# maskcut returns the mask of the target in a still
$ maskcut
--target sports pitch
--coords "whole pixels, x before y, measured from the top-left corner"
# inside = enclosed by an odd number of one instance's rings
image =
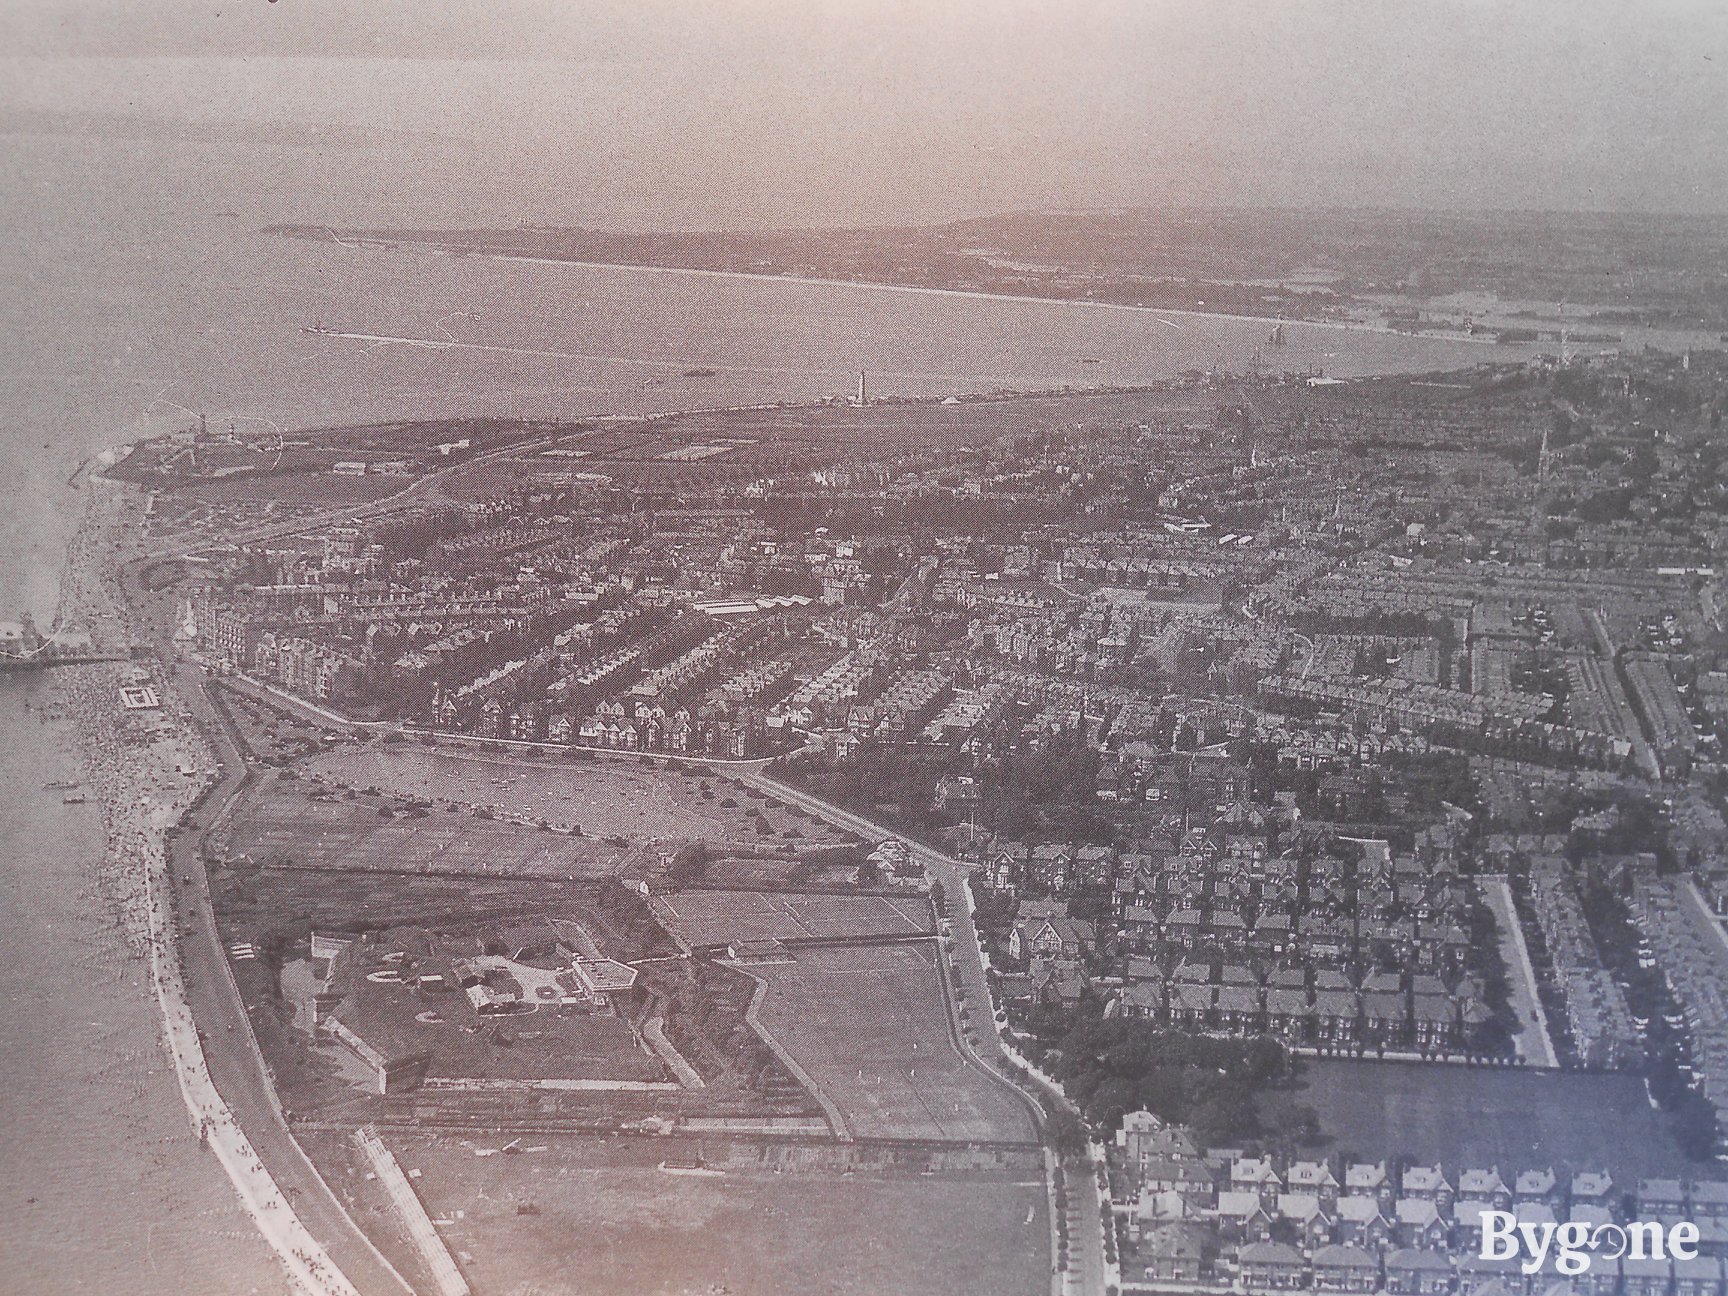
[[[962,1056],[954,1040],[933,942],[872,946],[831,946],[797,950],[791,961],[750,968],[769,987],[758,1012],[761,1024],[796,1061],[841,1114],[853,1136],[959,1141],[981,1140],[1032,1141],[1037,1137],[1026,1102],[1005,1083]]]
[[[752,798],[728,779],[715,775],[698,777],[662,767],[649,767],[623,758],[568,760],[556,754],[540,759],[485,753],[439,751],[400,746],[338,751],[314,757],[304,764],[307,770],[354,787],[372,787],[400,796],[436,802],[455,801],[505,815],[580,829],[588,837],[618,836],[633,841],[783,842],[783,832],[796,828],[800,845],[846,840],[843,834],[764,799]],[[763,834],[755,824],[759,816],[771,831]]]
[[[633,1296],[726,1292],[754,1296],[884,1296],[902,1293],[943,1293],[949,1296],[1042,1296],[1050,1290],[1047,1217],[1042,1177],[1028,1170],[935,1177],[734,1171],[709,1176],[678,1175],[656,1168],[655,1160],[682,1150],[652,1146],[628,1162],[632,1149],[552,1136],[521,1155],[476,1158],[468,1147],[397,1143],[403,1166],[424,1172],[415,1184],[478,1290],[525,1296]]]
[[[1306,1062],[1301,1085],[1291,1096],[1315,1108],[1331,1150],[1368,1160],[1407,1154],[1418,1162],[1440,1161],[1450,1167],[1496,1165],[1505,1173],[1528,1168],[1607,1169],[1623,1184],[1641,1177],[1696,1176],[1669,1133],[1662,1114],[1650,1107],[1641,1080],[1631,1075],[1328,1060]]]
[[[928,905],[921,896],[837,895],[744,891],[692,890],[654,898],[655,911],[669,930],[693,947],[712,946],[736,941],[829,939],[879,936],[898,937],[929,935],[934,929]]]
[[[250,797],[235,818],[226,843],[227,853],[261,866],[358,871],[596,879],[614,875],[625,863],[626,851],[596,839],[551,833],[522,825],[437,809],[421,817],[381,815],[377,798],[314,797],[308,784],[274,779]]]

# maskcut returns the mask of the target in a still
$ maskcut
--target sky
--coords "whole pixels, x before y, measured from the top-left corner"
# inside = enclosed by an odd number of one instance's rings
[[[525,220],[565,217],[558,194],[606,192],[608,222],[642,227],[910,223],[1007,210],[1169,204],[1715,212],[1728,211],[1728,152],[1717,145],[1728,118],[1728,6],[1691,0],[1160,0],[910,3],[905,0],[695,0],[677,5],[525,0],[154,0],[143,6],[81,0],[8,0],[0,14],[0,129],[272,129],[336,143],[355,134],[532,177],[537,193]]]

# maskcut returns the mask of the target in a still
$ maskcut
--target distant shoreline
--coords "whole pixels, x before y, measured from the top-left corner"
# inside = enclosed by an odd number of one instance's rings
[[[480,245],[408,239],[388,240],[368,235],[333,239],[334,244],[349,250],[417,250],[450,257],[471,257],[572,267],[620,270],[820,286],[840,286],[887,291],[1068,307],[1085,307],[1194,320],[1214,320],[1367,333],[1430,342],[1448,342],[1505,349],[1522,357],[1533,345],[1529,343],[1502,343],[1493,338],[1446,334],[1414,333],[1362,321],[1313,320],[1157,307],[1080,298],[1031,295],[842,278],[592,260],[512,252]],[[309,236],[280,231],[284,237],[299,237],[315,243],[324,241]],[[1180,326],[1163,319],[1159,321],[1180,330]]]

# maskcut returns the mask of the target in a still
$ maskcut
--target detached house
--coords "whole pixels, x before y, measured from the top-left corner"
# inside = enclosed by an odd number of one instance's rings
[[[1078,959],[1093,946],[1094,928],[1090,922],[1063,916],[1052,916],[1016,922],[1009,935],[1008,950],[1010,957],[1020,961],[1041,958]]]
[[[1442,1217],[1438,1203],[1432,1199],[1404,1197],[1394,1203],[1394,1222],[1396,1239],[1400,1245],[1409,1248],[1439,1248],[1444,1246],[1450,1234],[1449,1222]]]
[[[1486,1169],[1466,1169],[1461,1173],[1458,1185],[1459,1199],[1468,1198],[1484,1200],[1501,1209],[1505,1209],[1511,1204],[1512,1194],[1499,1174],[1497,1166]]]

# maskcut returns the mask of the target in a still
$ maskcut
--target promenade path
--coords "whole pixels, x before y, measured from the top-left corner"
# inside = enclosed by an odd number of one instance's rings
[[[242,1004],[215,924],[200,847],[205,836],[221,820],[244,778],[244,769],[225,724],[212,707],[196,668],[181,666],[177,678],[178,689],[221,762],[222,778],[200,805],[186,817],[167,854],[166,873],[182,880],[172,895],[167,895],[168,877],[157,879],[152,895],[153,950],[156,956],[186,970],[185,979],[177,977],[164,1009],[173,1028],[177,1013],[198,1049],[201,1097],[221,1105],[225,1128],[245,1142],[249,1181],[267,1182],[279,1203],[266,1211],[259,1225],[276,1246],[267,1224],[286,1217],[294,1219],[294,1246],[308,1250],[341,1286],[311,1289],[363,1296],[411,1296],[411,1288],[353,1220],[291,1134]],[[199,1044],[194,1020],[207,1042]]]
[[[256,1226],[302,1288],[319,1296],[362,1296],[302,1222],[213,1082],[188,997],[174,936],[170,905],[162,899],[170,884],[166,858],[147,881],[151,979],[163,1014],[167,1041],[183,1097],[203,1140],[218,1157]]]
[[[378,1180],[389,1194],[398,1213],[434,1278],[440,1296],[471,1296],[471,1290],[412,1185],[394,1156],[384,1144],[373,1127],[369,1125],[356,1132],[356,1141],[372,1165]]]

